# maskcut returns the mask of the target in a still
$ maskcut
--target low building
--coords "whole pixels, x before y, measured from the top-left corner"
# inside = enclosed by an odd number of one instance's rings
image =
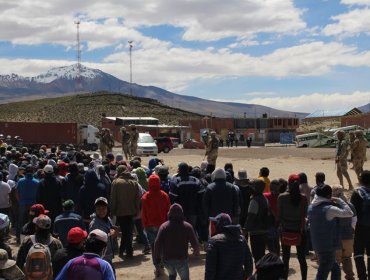
[[[370,112],[366,113],[364,113],[359,115],[349,116],[345,116],[341,118],[341,126],[344,126],[357,125],[367,129],[370,129]]]
[[[310,123],[326,121],[328,120],[341,122],[342,117],[362,115],[362,111],[357,108],[351,108],[353,109],[332,110],[317,110],[314,112],[306,116],[302,121],[306,123]]]

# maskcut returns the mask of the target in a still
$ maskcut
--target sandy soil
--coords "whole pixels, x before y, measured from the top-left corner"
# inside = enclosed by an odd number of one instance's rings
[[[336,176],[334,161],[335,149],[298,149],[294,147],[275,147],[271,148],[261,147],[255,147],[249,148],[240,147],[236,148],[220,148],[217,166],[222,168],[227,161],[232,163],[236,172],[241,168],[246,169],[250,178],[257,177],[259,169],[264,166],[270,169],[270,179],[282,178],[288,178],[289,174],[303,172],[307,174],[310,185],[314,185],[314,176],[317,171],[323,171],[326,175],[326,182],[329,184],[337,184],[338,180]],[[116,258],[115,263],[118,275],[118,279],[154,279],[153,268],[150,255],[143,255],[141,252],[142,246],[135,245],[136,250],[134,259],[127,261]],[[193,166],[199,166],[204,157],[204,150],[192,150],[176,149],[167,154],[159,154],[158,157],[163,159],[170,168],[171,173],[175,173],[178,163],[184,161]],[[204,272],[205,254],[203,250],[200,257],[190,257],[190,271],[191,279],[204,279]],[[295,250],[293,247],[290,263],[290,275],[289,279],[300,279],[300,272],[298,262],[295,255]],[[308,265],[308,279],[314,279],[316,271],[317,265],[307,257]],[[356,176],[353,170],[349,170],[353,183],[357,182]],[[365,169],[370,169],[370,161],[365,162]],[[148,158],[143,157],[143,164],[147,163]],[[157,279],[168,279],[165,276]]]

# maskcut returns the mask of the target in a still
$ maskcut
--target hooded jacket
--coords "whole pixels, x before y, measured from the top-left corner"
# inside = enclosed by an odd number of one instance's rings
[[[155,242],[153,258],[154,264],[159,264],[161,261],[161,255],[163,255],[163,261],[170,260],[186,260],[188,257],[188,243],[190,242],[194,250],[197,251],[199,250],[199,246],[194,230],[190,224],[184,221],[184,216],[182,208],[180,205],[175,203],[170,208],[168,215],[168,221],[161,225]]]
[[[78,200],[81,187],[83,186],[84,180],[83,175],[79,174],[78,169],[77,169],[65,176],[63,180],[62,181],[63,199],[65,200],[72,199],[76,205],[78,204],[79,200]]]
[[[225,225],[216,235],[209,239],[206,253],[205,276],[204,280],[222,280],[227,279],[244,280],[252,274],[253,266],[252,256],[246,240],[241,234],[240,225]]]
[[[9,171],[8,178],[6,179],[11,180],[13,180],[14,181],[16,176],[18,173],[18,168],[19,170],[18,166],[12,163],[9,166]]]
[[[94,213],[95,209],[94,205],[95,201],[98,197],[107,197],[107,193],[104,184],[101,184],[95,171],[90,169],[85,173],[84,180],[84,185],[81,187],[79,195],[79,208],[81,212],[83,219],[90,219],[90,214]]]
[[[121,165],[117,169],[118,177],[112,182],[110,202],[111,204],[111,214],[118,217],[125,216],[136,216],[140,211],[140,202],[141,194],[140,189],[138,183],[131,175],[127,169],[127,167]]]
[[[45,174],[45,178],[40,181],[39,184],[37,194],[37,203],[42,204],[45,208],[49,210],[49,216],[53,222],[57,215],[62,214],[62,186],[61,181],[58,180],[53,173],[49,174]]]
[[[142,205],[142,211],[141,213],[142,223],[144,227],[158,227],[167,220],[167,214],[170,208],[170,201],[169,197],[165,192],[161,190],[160,179],[157,175],[150,175],[148,184],[149,186],[149,191],[144,194],[141,199]]]

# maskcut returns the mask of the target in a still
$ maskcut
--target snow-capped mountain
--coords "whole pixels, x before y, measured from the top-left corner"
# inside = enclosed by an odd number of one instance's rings
[[[91,92],[104,91],[130,94],[130,84],[102,71],[97,69],[93,69],[80,65],[80,78],[77,82],[78,72],[78,64],[68,66],[53,68],[46,72],[35,77],[24,77],[16,74],[4,75],[0,75],[0,103],[9,102],[22,99],[28,99],[44,97],[49,97],[77,92]],[[267,112],[273,116],[293,116],[302,117],[307,114],[283,111],[270,108],[265,106],[249,104],[226,102],[219,102],[203,99],[196,97],[176,94],[154,86],[143,86],[136,84],[132,84],[132,95],[142,97],[154,99],[162,103],[172,107],[177,107],[187,111],[221,117],[241,117],[245,114],[249,117],[260,116]]]
[[[33,80],[39,83],[49,83],[59,78],[63,78],[73,80],[75,80],[78,76],[79,69],[78,64],[73,64],[75,65],[53,68],[51,69],[44,74],[42,74],[32,78],[32,80]],[[94,69],[88,68],[82,65],[80,65],[80,76],[81,78],[92,79],[103,76],[103,72],[97,69]]]

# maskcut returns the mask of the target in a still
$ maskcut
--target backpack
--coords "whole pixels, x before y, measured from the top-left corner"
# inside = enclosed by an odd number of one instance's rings
[[[358,223],[361,225],[368,226],[370,226],[370,194],[368,190],[367,191],[365,187],[361,187],[358,189],[358,193],[359,195],[362,199],[362,212],[360,216],[359,217]]]
[[[47,245],[44,245],[40,243],[33,243],[33,244],[29,251],[27,255],[26,262],[24,267],[25,277],[26,280],[48,280],[52,279],[53,273],[52,274],[51,256],[50,251]]]

